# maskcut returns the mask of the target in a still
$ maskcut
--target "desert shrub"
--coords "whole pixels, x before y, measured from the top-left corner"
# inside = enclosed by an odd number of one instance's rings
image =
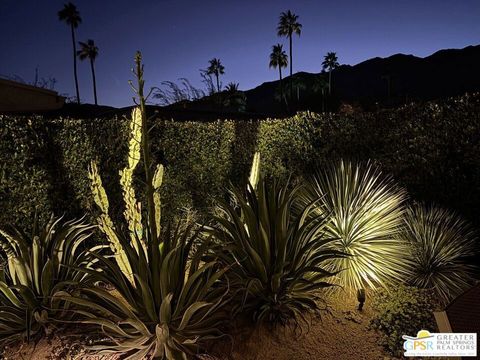
[[[419,330],[423,329],[435,332],[437,329],[433,313],[437,306],[437,304],[431,292],[413,287],[409,287],[404,285],[399,285],[388,290],[383,289],[374,295],[373,307],[376,312],[369,325],[381,333],[380,342],[391,355],[399,357],[403,356],[403,342],[402,335],[406,335],[415,336]]]
[[[352,255],[347,257],[333,259],[329,261],[328,269],[334,272],[340,272],[338,276],[339,282],[346,290],[354,290],[384,286],[389,282],[403,280],[406,266],[403,259],[404,250],[401,242],[395,238],[402,224],[403,204],[406,198],[406,192],[397,186],[390,177],[383,175],[381,171],[370,163],[361,164],[342,161],[317,172],[311,179],[302,196],[302,204],[314,204],[313,216],[318,216],[326,219],[325,230],[325,238],[330,239],[329,248]]]
[[[45,331],[50,327],[54,326],[52,319],[56,320],[70,318],[70,314],[62,312],[63,307],[54,300],[55,296],[61,292],[69,291],[72,287],[89,282],[90,277],[78,268],[91,269],[94,261],[93,257],[86,251],[86,241],[92,234],[93,227],[80,220],[68,221],[52,217],[44,227],[39,227],[35,219],[29,236],[18,229],[12,228],[6,231],[0,229],[0,246],[7,258],[6,265],[0,271],[0,344],[20,339],[30,340],[30,338]],[[101,248],[94,248],[90,251],[95,252]]]
[[[409,262],[409,272],[408,281],[412,286],[432,290],[442,301],[447,302],[473,285],[474,281],[475,267],[471,265],[473,258],[478,252],[478,247],[476,243],[476,235],[472,227],[455,213],[435,206],[428,206],[424,204],[415,204],[408,208],[404,217],[404,226],[399,236],[399,240],[405,243],[408,250],[406,256]]]
[[[233,187],[231,203],[219,200],[217,207],[219,215],[214,217],[216,224],[207,231],[219,242],[215,254],[225,266],[230,269],[228,273],[231,288],[235,295],[234,312],[245,312],[253,316],[253,320],[285,324],[303,319],[305,311],[318,310],[321,299],[319,290],[333,285],[327,280],[334,274],[325,270],[324,266],[327,259],[343,257],[342,253],[328,248],[327,244],[333,240],[323,238],[325,222],[322,217],[308,217],[312,207],[306,207],[300,215],[294,217],[292,209],[299,187],[289,188],[288,184],[268,183],[254,169],[246,192]],[[259,159],[256,155],[253,168],[259,167]]]

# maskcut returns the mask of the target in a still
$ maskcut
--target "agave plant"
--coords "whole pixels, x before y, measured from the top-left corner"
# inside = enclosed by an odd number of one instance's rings
[[[44,228],[38,227],[35,219],[31,235],[27,235],[13,227],[8,231],[0,230],[0,247],[7,256],[7,264],[4,269],[0,270],[0,345],[21,338],[29,339],[34,335],[47,329],[47,325],[52,325],[52,319],[58,319],[63,315],[60,308],[52,301],[53,296],[59,292],[69,290],[75,285],[88,283],[90,277],[84,272],[78,270],[79,266],[91,270],[95,261],[85,249],[85,241],[91,236],[93,227],[84,223],[82,219],[63,222],[62,218],[52,218]],[[99,247],[93,247],[90,251],[95,252]]]
[[[138,252],[131,244],[130,239],[118,234],[125,261],[132,270],[133,280],[115,260],[105,256],[98,256],[99,266],[103,272],[89,272],[96,281],[113,285],[114,293],[98,287],[86,287],[80,290],[80,295],[58,294],[57,298],[76,305],[77,312],[83,316],[82,324],[96,327],[100,335],[106,336],[106,340],[98,342],[88,349],[98,354],[121,353],[129,359],[159,358],[172,360],[185,359],[190,355],[197,353],[199,348],[204,342],[224,336],[221,327],[226,315],[222,310],[227,302],[225,295],[229,289],[219,286],[219,280],[226,271],[219,269],[216,261],[205,262],[201,261],[205,246],[192,254],[191,249],[199,230],[192,232],[192,225],[166,230],[160,244],[149,243],[145,251],[138,242]]]
[[[361,289],[370,288],[375,289],[393,280],[403,280],[406,266],[403,258],[404,250],[399,242],[395,237],[402,225],[403,204],[406,198],[406,192],[395,184],[390,177],[385,176],[375,167],[370,162],[362,166],[342,161],[338,164],[327,168],[323,171],[318,171],[310,180],[310,184],[302,195],[303,203],[309,203],[316,201],[315,216],[326,217],[327,221],[325,227],[326,237],[332,240],[329,244],[330,248],[352,255],[347,257],[333,259],[329,261],[328,269],[335,272],[343,270],[339,275],[339,283],[347,290],[354,292]]]
[[[306,207],[298,217],[292,216],[292,206],[300,187],[290,189],[287,183],[283,186],[276,183],[267,183],[258,173],[259,156],[255,156],[250,182],[246,192],[233,188],[232,195],[238,207],[219,200],[218,205],[219,215],[214,217],[216,225],[209,228],[208,232],[216,238],[220,245],[217,255],[226,266],[230,267],[229,276],[237,301],[236,310],[250,312],[256,321],[266,320],[273,323],[287,323],[291,320],[296,322],[304,318],[304,312],[310,310],[318,310],[320,298],[317,292],[322,289],[333,285],[325,280],[334,274],[326,270],[323,266],[328,259],[342,258],[344,254],[326,247],[331,240],[323,237],[325,221],[322,217],[308,217],[312,207]]]
[[[96,164],[92,163],[90,175],[94,200],[102,212],[97,222],[108,241],[113,256],[97,256],[101,272],[87,271],[96,281],[114,285],[114,294],[99,287],[86,287],[80,290],[80,295],[74,296],[64,293],[57,295],[58,299],[75,305],[78,314],[83,316],[83,323],[95,326],[98,333],[107,336],[107,340],[98,343],[90,349],[102,353],[122,353],[132,359],[142,359],[152,357],[172,360],[186,358],[188,354],[194,354],[203,342],[223,335],[219,327],[224,317],[222,309],[226,302],[224,295],[229,291],[220,280],[226,271],[219,268],[217,261],[202,262],[202,256],[207,245],[200,246],[197,251],[192,251],[192,244],[198,237],[200,229],[193,230],[193,225],[177,226],[174,230],[169,226],[165,231],[161,231],[161,200],[159,191],[162,183],[164,169],[160,164],[152,174],[150,167],[151,163],[143,86],[143,69],[140,52],[136,54],[137,93],[139,98],[139,106],[133,109],[130,125],[131,131],[129,145],[128,164],[120,173],[120,183],[123,191],[125,224],[115,225],[110,216],[108,199]],[[145,187],[146,211],[142,213],[141,202],[137,200],[134,188],[134,172],[141,159],[143,161],[145,178],[143,182]]]
[[[446,302],[470,287],[474,282],[475,268],[469,262],[478,250],[476,246],[476,236],[471,226],[454,213],[435,206],[428,206],[424,204],[414,204],[407,209],[404,218],[405,225],[403,230],[399,235],[399,239],[407,244],[408,249],[407,256],[410,266],[409,280],[411,285],[426,289],[433,289],[440,299]]]

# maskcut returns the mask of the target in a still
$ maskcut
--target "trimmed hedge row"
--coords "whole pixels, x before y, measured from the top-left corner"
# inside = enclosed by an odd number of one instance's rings
[[[308,175],[315,167],[340,158],[356,160],[374,159],[383,170],[390,173],[419,200],[434,201],[459,211],[478,224],[477,214],[480,209],[480,93],[444,101],[410,105],[394,110],[352,114],[326,114],[300,113],[293,117],[279,120],[246,121],[185,122],[154,120],[152,132],[152,145],[155,161],[166,165],[166,171],[163,202],[168,209],[164,214],[172,214],[187,206],[205,213],[213,196],[222,196],[229,182],[236,184],[246,179],[254,150],[260,150],[262,157],[262,170],[268,175],[278,177]],[[87,120],[71,119],[45,119],[41,117],[19,117],[4,115],[0,117],[0,149],[2,157],[0,168],[0,226],[9,223],[25,226],[31,222],[31,217],[36,208],[45,217],[50,211],[71,216],[94,212],[90,195],[87,168],[91,159],[98,159],[105,185],[109,192],[114,214],[121,214],[118,172],[124,165],[126,154],[127,122],[120,118]]]

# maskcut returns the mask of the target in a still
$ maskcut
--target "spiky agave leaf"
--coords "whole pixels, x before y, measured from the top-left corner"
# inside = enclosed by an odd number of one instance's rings
[[[131,267],[135,272],[133,285],[117,262],[105,256],[98,256],[100,266],[105,271],[91,274],[98,281],[112,284],[117,291],[116,295],[97,287],[87,287],[80,290],[80,295],[58,294],[56,298],[74,305],[78,314],[84,317],[83,324],[94,326],[99,334],[107,336],[108,340],[96,344],[89,349],[99,354],[121,353],[133,359],[142,359],[154,356],[170,360],[181,359],[195,353],[203,342],[223,336],[220,327],[225,317],[222,310],[227,301],[225,295],[228,290],[221,286],[220,280],[224,274],[215,261],[205,263],[201,261],[205,247],[195,253],[191,253],[192,245],[198,235],[198,231],[192,232],[192,225],[185,227],[178,226],[174,229],[168,228],[163,238],[161,247],[148,244],[148,250],[152,256],[148,258],[143,252],[137,253],[125,237],[120,237]]]
[[[395,184],[391,178],[382,174],[380,170],[370,163],[356,165],[350,162],[340,161],[339,163],[317,172],[311,177],[309,186],[302,196],[303,203],[310,203],[316,201],[315,215],[328,217],[325,229],[327,238],[333,240],[328,244],[331,248],[352,255],[348,257],[330,260],[328,268],[332,271],[338,271],[343,270],[338,276],[340,284],[348,290],[354,291],[368,287],[374,289],[380,286],[384,286],[390,281],[400,280],[404,279],[406,266],[403,258],[404,250],[395,236],[401,228],[402,223],[403,205],[406,199],[406,192]]]
[[[260,156],[260,152],[256,151],[258,152],[255,152],[253,160],[249,177],[249,184],[255,189],[257,188],[260,176],[261,167],[259,166],[261,165],[260,160],[261,160]]]
[[[217,225],[207,229],[220,244],[217,255],[223,263],[231,268],[230,272],[231,286],[237,294],[242,295],[237,300],[237,311],[249,311],[257,321],[268,320],[272,322],[285,323],[302,319],[306,310],[318,310],[317,290],[332,285],[324,280],[333,274],[324,268],[325,261],[330,258],[338,258],[344,256],[339,252],[326,247],[331,240],[322,237],[325,223],[322,217],[308,217],[311,207],[306,207],[301,215],[294,217],[292,213],[292,206],[299,188],[289,189],[288,184],[282,186],[276,183],[270,184],[260,177],[256,190],[250,184],[244,196],[242,191],[233,188],[232,193],[239,208],[222,201],[217,202],[220,214],[215,218]]]
[[[52,216],[44,228],[37,228],[35,219],[32,234],[28,236],[13,227],[7,231],[0,231],[0,246],[7,256],[8,266],[0,272],[0,345],[21,337],[29,338],[41,330],[44,326],[49,324],[49,318],[57,318],[65,316],[51,299],[57,292],[70,289],[73,285],[87,283],[90,278],[85,272],[77,270],[80,268],[93,269],[95,260],[89,253],[85,252],[85,242],[92,234],[93,226],[86,224],[83,219],[67,221]],[[91,251],[98,251],[102,247],[93,247]]]
[[[469,263],[478,250],[476,246],[476,235],[472,227],[455,213],[436,206],[429,206],[420,202],[409,207],[406,212],[404,218],[405,227],[399,235],[399,239],[404,242],[408,248],[407,256],[410,266],[410,274],[408,278],[411,285],[426,289],[433,289],[438,296],[445,302],[469,288],[474,282],[475,268]]]

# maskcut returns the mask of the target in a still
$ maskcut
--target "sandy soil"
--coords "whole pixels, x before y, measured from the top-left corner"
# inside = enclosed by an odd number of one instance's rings
[[[377,334],[367,328],[373,313],[367,302],[362,312],[356,310],[356,303],[354,299],[344,296],[340,296],[333,300],[331,313],[312,317],[308,328],[303,328],[301,332],[286,328],[269,329],[268,327],[262,327],[255,329],[245,329],[233,337],[233,350],[229,350],[224,344],[219,345],[211,351],[220,360],[305,360],[330,359],[334,360],[385,359],[390,358],[377,343]]]
[[[368,302],[362,312],[356,310],[356,304],[355,299],[342,295],[329,300],[331,314],[324,313],[320,316],[311,316],[309,326],[304,326],[300,329],[285,328],[279,327],[272,329],[262,326],[256,328],[250,327],[244,327],[233,335],[233,341],[224,342],[213,345],[210,355],[199,357],[205,360],[296,360],[331,360],[391,359],[377,343],[377,334],[373,331],[368,329],[368,324],[373,314]],[[119,358],[114,356],[105,357],[85,356],[79,345],[71,346],[76,342],[64,335],[56,334],[49,339],[43,339],[34,347],[30,345],[18,345],[5,351],[3,359],[47,360],[66,359],[111,360]]]

